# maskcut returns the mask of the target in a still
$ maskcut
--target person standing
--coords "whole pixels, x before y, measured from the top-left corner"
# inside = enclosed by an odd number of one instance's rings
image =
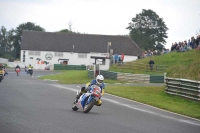
[[[154,62],[151,58],[149,62],[150,70],[151,71],[153,71],[153,67],[155,63]]]
[[[119,55],[116,53],[114,57],[115,59],[115,64],[118,64],[119,59]]]

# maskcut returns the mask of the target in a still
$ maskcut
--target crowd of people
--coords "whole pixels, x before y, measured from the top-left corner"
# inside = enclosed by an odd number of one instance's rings
[[[173,43],[172,44],[171,49],[163,49],[163,51],[156,50],[152,51],[151,50],[145,51],[144,51],[140,57],[137,58],[141,58],[148,57],[150,56],[164,54],[169,53],[171,51],[184,52],[189,50],[194,49],[200,50],[200,35],[199,35],[195,38],[193,35],[190,40],[189,38],[188,41],[184,40],[186,41],[181,41]]]
[[[124,53],[123,53],[120,55],[119,55],[116,53],[115,55],[111,55],[110,59],[111,57],[111,63],[114,64],[123,64],[124,58]]]
[[[200,35],[198,35],[195,39],[193,35],[190,40],[189,38],[187,42],[186,40],[181,42],[181,41],[177,43],[178,42],[172,43],[171,50],[172,51],[183,52],[187,51],[191,49],[199,49],[200,47]]]

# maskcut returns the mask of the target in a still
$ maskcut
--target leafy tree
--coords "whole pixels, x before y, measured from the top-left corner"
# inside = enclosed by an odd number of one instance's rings
[[[4,55],[6,51],[7,39],[7,31],[5,27],[3,25],[0,30],[0,56],[3,56]]]
[[[2,57],[6,57],[11,56],[11,53],[13,45],[12,44],[13,30],[7,31],[7,30],[3,25],[0,30],[0,56]]]
[[[14,40],[13,44],[15,49],[15,58],[19,58],[20,56],[21,45],[22,39],[22,34],[23,30],[36,31],[45,31],[45,29],[41,27],[40,26],[35,24],[31,22],[26,22],[28,23],[23,23],[18,26],[15,30]]]
[[[167,33],[168,28],[167,27],[165,24],[165,23],[162,18],[161,18],[153,11],[149,9],[150,10],[147,10],[143,9],[141,13],[138,14],[137,13],[135,18],[132,18],[132,22],[130,22],[128,27],[126,28],[130,30],[129,36],[140,46],[140,48],[147,50],[150,49],[152,50],[157,49],[161,50],[163,49],[166,42],[165,39],[168,38]]]

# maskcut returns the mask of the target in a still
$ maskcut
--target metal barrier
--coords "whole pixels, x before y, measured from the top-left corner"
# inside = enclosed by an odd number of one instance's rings
[[[84,65],[64,65],[58,64],[54,64],[54,70],[86,70],[86,66]]]
[[[125,81],[132,83],[164,83],[164,76],[149,75],[145,74],[134,74],[128,73],[114,72],[110,71],[100,70],[100,74],[101,74],[107,79],[111,79]],[[94,72],[95,71],[88,71],[88,76],[89,78],[93,78]]]
[[[171,78],[166,77],[165,80],[166,85],[165,92],[169,94],[176,95],[187,98],[194,100],[200,101],[200,81],[189,80],[185,79]]]

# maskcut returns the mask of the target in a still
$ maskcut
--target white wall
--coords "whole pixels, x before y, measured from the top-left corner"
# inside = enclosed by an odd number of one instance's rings
[[[90,58],[92,56],[104,57],[108,57],[108,54],[106,53],[93,53],[95,52],[88,53],[86,54],[86,58],[78,58],[78,53],[68,52],[63,52],[63,57],[57,57],[55,56],[55,52],[51,51],[42,51],[40,52],[40,56],[32,55],[30,56],[28,50],[21,50],[21,63],[22,63],[27,66],[30,64],[36,69],[44,69],[45,66],[43,65],[38,65],[37,62],[39,62],[35,59],[39,58],[43,61],[45,61],[49,62],[49,65],[58,64],[60,64],[60,60],[59,62],[58,59],[68,59],[68,65],[84,65],[88,66],[89,65],[93,65],[94,62],[95,64],[95,60]],[[125,55],[124,58],[124,62],[129,62],[133,61],[137,59],[137,56],[129,56]],[[107,70],[109,69],[110,61],[109,59],[106,59],[106,64],[104,65],[100,65],[101,70]],[[45,56],[48,52],[49,53],[53,55],[52,59],[51,60],[47,60],[45,57]],[[27,51],[25,53],[25,62],[23,62],[23,51]],[[33,57],[33,59],[29,59],[31,58],[29,57]],[[97,63],[98,65],[98,62]]]
[[[40,56],[35,56],[37,55],[32,56],[28,55],[28,52],[30,51],[26,51],[25,54],[25,61],[24,63],[28,65],[30,64],[33,65],[37,63],[37,60],[35,59],[39,58],[44,61],[46,61],[50,63],[51,64],[59,64],[60,60],[59,62],[58,59],[69,59],[68,61],[68,65],[89,65],[95,62],[92,60],[91,60],[90,56],[96,56],[105,57],[105,55],[97,53],[96,54],[92,53],[88,53],[86,54],[86,58],[78,58],[78,53],[65,52],[63,53],[63,57],[57,57],[54,55],[55,53],[51,51],[41,51],[41,52]],[[48,52],[49,53],[53,55],[53,58],[51,60],[47,60],[45,57],[45,56]],[[21,51],[21,62],[23,62],[23,51]],[[33,59],[30,59],[30,57],[33,57]]]
[[[0,58],[0,63],[6,64],[8,61],[8,59],[2,58]]]

